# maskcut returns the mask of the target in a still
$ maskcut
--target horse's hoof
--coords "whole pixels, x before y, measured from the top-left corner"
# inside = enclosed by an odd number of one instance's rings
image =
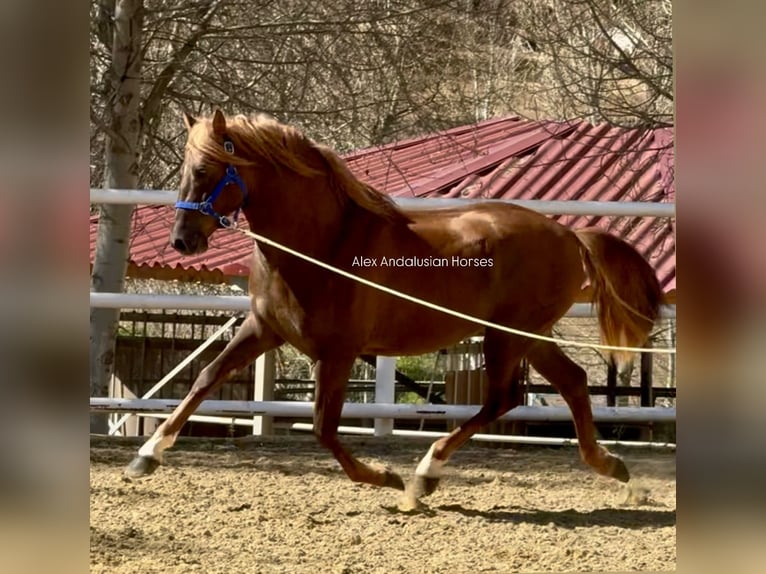
[[[385,471],[385,480],[383,486],[396,489],[401,491],[405,491],[405,486],[403,481],[401,477],[396,473],[391,471]]]
[[[411,483],[410,492],[410,496],[415,499],[430,495],[435,491],[439,484],[441,478],[415,475]]]
[[[611,476],[621,482],[626,483],[630,481],[630,474],[624,462],[621,458],[615,457],[614,456],[614,460],[612,469]]]
[[[124,474],[129,478],[137,478],[150,475],[160,466],[160,462],[154,458],[146,456],[136,456],[128,465],[125,469]]]

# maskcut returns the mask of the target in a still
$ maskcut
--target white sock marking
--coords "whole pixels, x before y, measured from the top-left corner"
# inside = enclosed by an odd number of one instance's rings
[[[160,436],[154,435],[142,445],[138,452],[139,456],[145,456],[156,459],[158,461],[162,462],[162,452],[174,444],[174,436]]]
[[[441,478],[442,470],[447,461],[437,459],[432,455],[435,447],[433,444],[428,452],[418,465],[415,472],[416,475],[431,478]]]

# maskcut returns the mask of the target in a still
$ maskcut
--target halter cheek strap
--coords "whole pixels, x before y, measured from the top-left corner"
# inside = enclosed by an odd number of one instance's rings
[[[229,164],[223,177],[218,183],[211,194],[206,200],[201,202],[177,201],[175,205],[176,209],[182,209],[195,211],[199,211],[208,216],[216,218],[220,227],[233,227],[238,217],[241,208],[246,205],[248,198],[246,186],[244,182],[237,172],[235,165]],[[214,209],[213,204],[224,188],[228,185],[234,183],[242,190],[243,198],[240,207],[236,209],[232,219],[218,213]],[[234,147],[232,142],[228,139],[224,141],[224,149],[230,154],[234,155]]]

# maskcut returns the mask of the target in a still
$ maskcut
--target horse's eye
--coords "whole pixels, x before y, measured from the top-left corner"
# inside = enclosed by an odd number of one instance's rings
[[[193,175],[196,177],[202,177],[206,175],[207,171],[205,167],[203,166],[195,166],[193,169]]]

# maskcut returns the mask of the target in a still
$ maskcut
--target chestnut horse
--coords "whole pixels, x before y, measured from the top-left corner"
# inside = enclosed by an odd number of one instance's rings
[[[334,266],[399,291],[478,318],[536,334],[548,334],[590,281],[604,342],[609,345],[642,346],[658,314],[662,293],[653,269],[632,246],[597,229],[573,231],[534,211],[506,204],[489,202],[449,208],[401,210],[387,197],[358,180],[334,151],[309,139],[294,128],[264,117],[225,116],[218,110],[210,118],[185,117],[188,134],[175,220],[169,239],[173,247],[185,255],[205,252],[210,235],[230,222],[226,216],[241,210],[254,232]],[[622,460],[597,443],[585,373],[552,342],[542,342],[481,326],[383,293],[256,241],[249,280],[251,312],[227,347],[201,372],[187,396],[141,448],[125,471],[131,478],[152,473],[161,462],[162,452],[173,444],[181,427],[207,395],[261,354],[288,342],[316,362],[315,432],[320,444],[331,451],[351,480],[404,490],[406,485],[397,473],[364,465],[339,441],[337,433],[348,376],[355,358],[363,354],[395,356],[427,353],[481,333],[489,387],[486,402],[475,416],[433,444],[416,469],[410,492],[419,497],[435,490],[443,465],[472,435],[520,403],[511,381],[523,357],[558,389],[572,412],[583,460],[601,474],[627,482],[630,474]],[[614,357],[623,368],[629,368],[631,355]]]

